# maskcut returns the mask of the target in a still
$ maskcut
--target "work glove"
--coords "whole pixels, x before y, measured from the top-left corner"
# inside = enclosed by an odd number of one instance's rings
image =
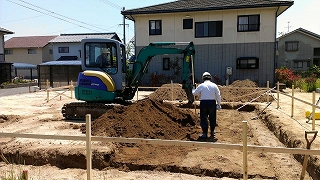
[[[221,105],[217,105],[216,108],[218,110],[222,109],[221,108]]]

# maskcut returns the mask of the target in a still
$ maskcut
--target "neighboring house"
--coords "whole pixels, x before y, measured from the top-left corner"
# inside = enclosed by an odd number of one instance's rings
[[[81,40],[87,38],[105,38],[114,39],[120,41],[121,41],[117,34],[115,33],[90,33],[88,34],[60,34],[62,35],[56,37],[50,41],[51,46],[52,44],[53,52],[53,60],[80,60],[81,56]]]
[[[267,81],[274,85],[275,77],[276,45],[276,35],[277,17],[293,5],[293,1],[273,0],[274,1],[258,0],[200,0],[196,1],[186,0],[180,0],[172,2],[134,9],[125,10],[120,13],[128,19],[134,21],[135,25],[135,40],[136,46],[135,50],[136,54],[145,46],[152,42],[188,42],[193,41],[196,49],[195,60],[195,76],[200,82],[203,71],[207,71],[221,79],[221,84],[224,84],[228,78],[230,83],[235,80],[249,79],[257,82],[259,86],[266,86]],[[148,70],[149,74],[153,73],[170,75],[172,72],[163,66],[163,61],[169,57],[171,61],[177,58],[174,56],[162,55],[156,57],[150,64]],[[150,79],[146,75],[143,80],[144,83],[150,83]],[[227,69],[231,74],[227,74]]]
[[[278,55],[277,68],[284,66],[292,70],[297,71],[301,71],[309,69],[313,65],[320,66],[320,35],[309,31],[302,28],[299,28],[282,36],[278,38]]]
[[[43,62],[49,61],[53,60],[53,53],[51,44],[49,44],[49,41],[58,36],[26,36],[24,37],[13,37],[6,41],[5,42],[5,50],[6,60],[9,62],[16,63],[14,62],[27,63],[37,65]]]
[[[14,76],[21,75],[26,77],[24,78],[36,78],[37,74],[36,65],[40,64],[40,63],[53,60],[52,47],[48,42],[57,36],[28,36],[24,37],[15,37],[11,38],[5,42],[5,57],[7,62],[13,63],[15,70]],[[17,69],[22,69],[18,72],[17,74]]]
[[[8,34],[12,34],[14,33],[1,27],[0,28],[0,84],[4,83],[2,82],[10,81],[11,79],[11,67],[12,63],[6,62],[4,52],[4,35]]]

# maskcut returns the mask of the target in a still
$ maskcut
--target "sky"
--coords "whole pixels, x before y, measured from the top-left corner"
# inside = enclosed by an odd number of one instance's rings
[[[111,0],[50,0],[0,0],[0,27],[4,28],[15,33],[11,35],[5,35],[5,41],[11,37],[32,36],[42,36],[81,33],[97,33],[116,32],[122,40],[124,35],[123,26],[123,17],[121,13],[122,8],[131,9],[174,1],[172,0]],[[282,33],[286,33],[301,27],[305,29],[320,35],[320,21],[316,18],[320,18],[320,12],[318,9],[320,6],[320,0],[295,0],[293,5],[277,18],[277,36]],[[125,20],[126,27],[125,34],[127,43],[134,35],[134,23],[130,20]]]

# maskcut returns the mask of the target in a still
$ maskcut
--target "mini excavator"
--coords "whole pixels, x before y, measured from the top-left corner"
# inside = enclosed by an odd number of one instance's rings
[[[64,104],[62,108],[62,113],[65,119],[84,119],[86,114],[91,114],[92,119],[97,118],[103,114],[109,109],[117,105],[124,105],[130,103],[134,97],[143,76],[146,72],[150,62],[154,56],[158,55],[177,54],[182,54],[183,56],[181,84],[187,95],[188,99],[188,104],[192,104],[194,99],[191,92],[194,83],[194,79],[193,75],[194,71],[193,67],[195,51],[193,42],[187,43],[163,42],[159,42],[151,43],[147,46],[141,49],[136,59],[133,63],[132,69],[129,70],[127,65],[125,45],[116,40],[110,39],[83,39],[81,42],[81,62],[82,72],[79,73],[77,83],[74,90],[76,99],[81,101]],[[184,49],[177,48],[177,45],[186,45]]]

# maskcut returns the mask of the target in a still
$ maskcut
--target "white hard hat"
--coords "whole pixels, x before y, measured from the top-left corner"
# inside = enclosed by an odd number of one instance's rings
[[[103,48],[101,51],[101,53],[110,53],[108,49],[107,48]]]
[[[210,73],[208,72],[204,72],[202,76],[202,79],[211,79],[212,78]]]

